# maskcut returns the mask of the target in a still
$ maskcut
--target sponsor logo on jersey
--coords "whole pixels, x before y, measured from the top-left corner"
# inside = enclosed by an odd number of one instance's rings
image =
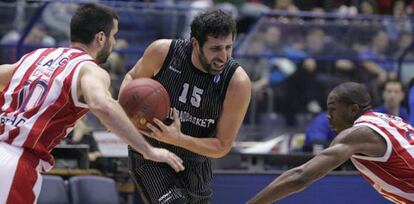
[[[181,123],[188,122],[189,122],[197,126],[203,127],[205,128],[209,128],[210,126],[215,124],[215,120],[214,119],[210,119],[198,118],[185,111],[178,110],[178,115],[180,119]],[[173,110],[171,107],[169,113],[168,118],[173,119]]]
[[[178,70],[170,65],[168,68],[169,69],[176,73],[181,74],[181,72],[182,71]]]

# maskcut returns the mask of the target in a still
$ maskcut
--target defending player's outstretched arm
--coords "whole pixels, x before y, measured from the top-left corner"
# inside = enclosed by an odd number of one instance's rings
[[[384,141],[372,130],[367,127],[352,127],[341,132],[335,139],[330,146],[305,164],[287,171],[281,175],[246,203],[253,204],[266,204],[283,198],[291,194],[302,190],[334,169],[349,159],[354,154],[360,154],[378,157],[383,155],[385,152]]]

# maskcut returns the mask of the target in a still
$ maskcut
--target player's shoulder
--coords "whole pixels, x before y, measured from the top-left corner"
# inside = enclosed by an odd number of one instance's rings
[[[101,67],[94,62],[90,61],[85,61],[85,62],[81,64],[80,71],[80,76],[82,76],[86,74],[95,76],[96,77],[109,77],[109,73]]]
[[[356,143],[360,144],[367,143],[376,142],[379,138],[376,132],[368,126],[362,125],[358,126],[353,126],[349,128],[344,130],[340,133],[338,135],[335,139],[335,143],[339,143],[352,144]]]
[[[146,52],[168,52],[170,46],[172,42],[172,39],[160,39],[156,40],[149,45]]]
[[[246,88],[250,88],[251,84],[250,78],[249,77],[245,71],[241,66],[238,66],[235,71],[231,80],[230,84],[233,85],[231,84],[238,86],[246,86]]]

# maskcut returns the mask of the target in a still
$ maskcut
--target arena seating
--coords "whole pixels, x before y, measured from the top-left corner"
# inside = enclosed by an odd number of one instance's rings
[[[69,197],[67,193],[67,189],[64,181],[61,176],[49,175],[43,175],[43,181],[41,190],[38,201],[38,204],[69,204]]]
[[[72,204],[83,204],[87,203],[92,204],[99,204],[103,203],[108,204],[119,204],[120,202],[118,193],[116,187],[115,181],[111,178],[95,176],[91,176],[87,175],[88,176],[75,176],[71,177],[68,181],[68,186]]]

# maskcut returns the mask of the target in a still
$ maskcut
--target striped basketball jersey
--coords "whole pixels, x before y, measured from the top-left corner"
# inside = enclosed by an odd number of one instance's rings
[[[25,55],[20,59],[9,83],[0,95],[0,141],[19,147],[23,147],[32,152],[40,159],[44,170],[47,171],[53,166],[54,160],[50,152],[73,128],[75,121],[85,114],[88,110],[87,105],[77,100],[77,80],[82,62],[88,62],[95,63],[91,57],[85,52],[81,50],[72,48],[46,48],[38,49]]]
[[[350,158],[355,166],[361,173],[381,195],[395,203],[414,203],[414,130],[412,126],[406,123],[400,118],[396,116],[374,112],[368,112],[361,116],[354,122],[354,126],[367,126],[373,130],[379,135],[383,137],[386,142],[387,147],[385,155],[382,157],[369,157],[357,155],[354,155]]]
[[[193,65],[191,59],[192,47],[189,40],[173,40],[166,58],[161,69],[154,78],[156,80],[163,84],[169,94],[171,101],[171,107],[178,110],[181,123],[181,131],[185,134],[195,137],[214,137],[218,119],[222,110],[223,103],[229,82],[235,71],[239,65],[232,59],[225,64],[225,67],[221,73],[214,75],[202,72]],[[176,153],[185,160],[199,160],[204,161],[206,158],[179,147],[163,144],[153,141],[152,144],[165,147]],[[172,119],[172,109],[171,110],[168,118]]]

